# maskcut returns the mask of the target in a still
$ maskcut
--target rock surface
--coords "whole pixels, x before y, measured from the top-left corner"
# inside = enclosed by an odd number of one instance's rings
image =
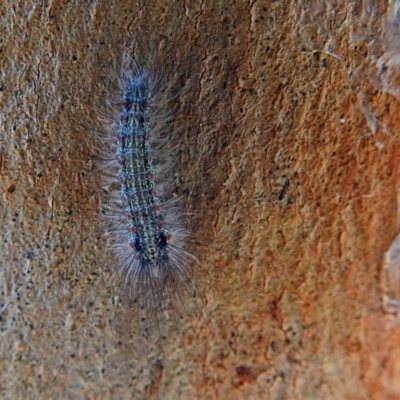
[[[0,397],[6,399],[149,399],[400,399],[400,265],[396,259],[399,224],[400,32],[396,1],[287,1],[129,2],[125,1],[47,2],[5,0],[0,7],[2,34],[0,49],[0,185],[1,199],[0,284],[1,364]],[[163,83],[176,94],[170,133],[179,143],[172,184],[185,200],[185,209],[194,211],[190,223],[198,236],[215,242],[201,250],[202,265],[213,279],[203,287],[208,313],[183,313],[160,347],[134,333],[119,339],[114,328],[116,290],[110,282],[112,264],[104,260],[108,242],[99,222],[99,206],[102,200],[98,181],[96,132],[112,98],[118,94],[115,85],[121,55],[135,55],[163,71]]]

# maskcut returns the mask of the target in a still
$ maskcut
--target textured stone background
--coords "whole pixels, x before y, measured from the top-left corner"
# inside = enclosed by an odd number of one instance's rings
[[[0,282],[1,286],[0,397],[6,399],[268,399],[400,399],[400,269],[398,233],[400,94],[400,33],[397,1],[173,1],[23,1],[5,0],[0,6],[0,185],[1,201]],[[134,54],[134,43],[141,57],[151,59],[157,68],[163,67],[165,86],[179,92],[172,129],[180,144],[173,177],[190,210],[197,210],[191,222],[199,236],[214,238],[216,243],[203,250],[203,262],[214,281],[203,289],[210,318],[200,318],[198,313],[182,313],[179,325],[159,346],[138,336],[133,329],[129,338],[116,341],[114,327],[115,308],[109,268],[103,259],[108,244],[98,221],[99,194],[94,165],[96,143],[94,134],[108,97],[116,96],[114,72],[123,53]]]

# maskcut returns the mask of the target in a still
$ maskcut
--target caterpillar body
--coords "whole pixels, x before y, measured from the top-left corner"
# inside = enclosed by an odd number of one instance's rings
[[[120,193],[124,208],[128,227],[128,244],[133,250],[132,256],[127,260],[127,264],[120,267],[127,270],[128,280],[134,280],[138,277],[155,275],[159,277],[169,261],[168,248],[171,235],[165,224],[161,211],[161,202],[156,189],[155,178],[155,169],[153,164],[149,133],[149,119],[150,91],[147,76],[145,72],[131,80],[123,94],[122,104],[123,108],[117,133],[117,148],[116,155],[119,166],[117,175],[121,185]]]

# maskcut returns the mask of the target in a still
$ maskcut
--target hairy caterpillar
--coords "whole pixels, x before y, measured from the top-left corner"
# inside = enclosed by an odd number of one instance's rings
[[[180,303],[187,294],[196,301],[198,296],[195,273],[197,259],[187,248],[188,243],[194,236],[189,233],[183,223],[179,197],[174,197],[167,190],[170,169],[170,141],[159,130],[162,126],[152,108],[157,102],[156,98],[159,91],[159,82],[152,71],[131,62],[130,68],[121,73],[119,109],[118,117],[111,125],[111,153],[103,170],[112,171],[107,181],[111,194],[106,209],[109,216],[114,250],[118,263],[115,273],[122,281],[125,288],[125,295],[130,304],[134,304],[138,319],[147,321],[147,326],[155,322],[159,330],[160,316],[170,309],[175,309],[174,298],[178,297]]]

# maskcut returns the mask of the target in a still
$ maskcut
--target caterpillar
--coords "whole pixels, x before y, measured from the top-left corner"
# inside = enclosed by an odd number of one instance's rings
[[[147,324],[154,322],[160,325],[159,316],[173,306],[174,298],[178,297],[181,303],[185,294],[194,299],[199,296],[195,282],[195,266],[198,262],[197,257],[187,249],[188,242],[193,236],[187,230],[183,223],[179,197],[168,196],[167,189],[169,178],[171,153],[166,154],[170,141],[159,132],[160,126],[156,113],[152,113],[152,107],[157,104],[157,95],[159,91],[159,80],[154,78],[153,72],[132,62],[131,67],[121,73],[119,111],[118,116],[111,126],[111,131],[114,136],[111,147],[112,154],[106,166],[112,170],[111,177],[108,181],[113,193],[109,196],[108,214],[112,215],[110,227],[112,232],[113,250],[118,262],[115,274],[122,278],[126,297],[131,304],[135,304],[138,319],[147,320]],[[148,320],[156,317],[156,321]]]

